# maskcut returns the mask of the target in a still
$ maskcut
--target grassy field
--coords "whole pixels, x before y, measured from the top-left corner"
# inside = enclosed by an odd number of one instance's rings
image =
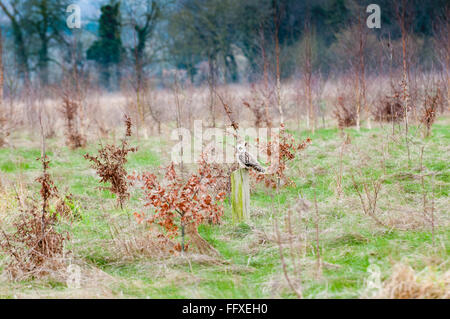
[[[65,281],[56,276],[24,281],[10,281],[4,275],[0,280],[0,298],[46,297],[139,298],[291,298],[296,296],[286,283],[274,229],[275,220],[283,235],[287,232],[285,217],[292,214],[293,243],[283,242],[282,246],[288,273],[307,298],[358,298],[379,295],[399,265],[412,267],[419,280],[441,282],[449,268],[449,178],[450,118],[444,117],[437,121],[429,138],[424,139],[415,126],[411,128],[411,153],[409,162],[403,137],[397,126],[393,136],[391,125],[377,125],[372,129],[345,129],[343,133],[336,129],[320,128],[312,135],[307,131],[290,131],[299,139],[310,137],[313,143],[290,165],[288,175],[296,185],[281,188],[278,193],[255,184],[251,196],[251,221],[247,224],[234,225],[231,221],[231,204],[225,200],[225,215],[220,225],[200,225],[199,233],[224,256],[220,259],[195,254],[158,258],[122,249],[121,243],[131,237],[145,241],[146,229],[135,222],[131,213],[144,210],[138,189],[133,190],[131,199],[123,210],[117,209],[114,196],[107,191],[99,189],[98,178],[82,155],[87,152],[94,153],[98,145],[92,143],[85,149],[73,151],[64,146],[61,137],[48,140],[47,151],[51,161],[50,172],[60,191],[73,193],[81,217],[71,224],[61,223],[61,230],[71,230],[71,239],[67,244],[68,260],[81,266],[82,288],[68,288]],[[14,195],[14,187],[38,199],[38,184],[33,181],[40,173],[40,142],[38,137],[17,133],[11,137],[15,148],[0,148],[0,227],[7,230],[18,205]],[[168,164],[168,140],[151,136],[148,140],[132,140],[130,144],[139,146],[139,151],[129,156],[128,171],[157,170],[159,166]],[[387,225],[383,227],[362,211],[360,199],[352,184],[352,173],[357,183],[380,180],[382,186],[379,194],[377,217]],[[433,204],[434,226],[424,214],[423,193],[427,196],[427,206]],[[316,234],[320,248],[321,272],[317,270]],[[422,173],[420,164],[422,146],[424,146]],[[313,205],[315,195],[317,199],[317,215]],[[0,256],[1,270],[6,257]],[[295,273],[293,259],[299,270]]]

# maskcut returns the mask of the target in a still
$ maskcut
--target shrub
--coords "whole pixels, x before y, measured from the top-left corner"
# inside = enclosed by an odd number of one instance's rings
[[[267,127],[271,127],[272,125],[268,108],[269,99],[270,99],[271,92],[266,92],[262,89],[258,90],[254,83],[251,86],[252,97],[251,95],[251,101],[243,101],[243,105],[250,110],[253,114],[255,118],[254,123],[255,127],[261,127],[265,123]]]
[[[65,133],[66,137],[66,145],[72,149],[83,147],[86,145],[86,138],[81,134],[80,129],[79,110],[80,106],[78,102],[71,99],[71,98],[67,92],[64,92],[62,97],[63,103],[60,111],[64,118],[66,131]]]
[[[444,100],[441,92],[439,87],[434,95],[427,92],[425,95],[424,105],[423,108],[422,113],[419,119],[422,124],[424,124],[426,130],[425,132],[425,136],[428,137],[430,133],[433,124],[436,118],[436,114],[439,108],[444,104]]]
[[[68,239],[68,235],[64,235],[56,231],[55,226],[57,222],[57,214],[52,214],[49,209],[49,199],[58,197],[58,191],[47,171],[49,163],[45,154],[41,159],[43,170],[43,174],[35,180],[41,185],[40,193],[42,201],[42,205],[40,208],[34,203],[27,208],[21,207],[21,213],[18,220],[13,223],[14,231],[8,234],[3,231],[0,243],[0,248],[9,258],[6,269],[12,278],[16,278],[38,277],[46,275],[51,271],[55,271],[64,267],[63,258],[64,241]]]
[[[198,225],[208,221],[214,223],[220,222],[220,218],[223,214],[223,208],[222,203],[225,197],[225,192],[216,193],[214,187],[217,177],[211,167],[203,159],[200,164],[197,172],[191,174],[186,182],[176,171],[173,163],[165,169],[165,177],[161,182],[154,174],[146,173],[131,178],[142,182],[145,195],[145,206],[154,208],[155,212],[151,216],[147,217],[144,213],[136,213],[134,214],[138,222],[145,222],[150,225],[155,224],[161,226],[163,230],[163,235],[169,238],[174,238],[181,235],[182,241],[178,247],[181,251],[185,251],[187,247],[185,244],[185,235],[189,233],[192,243],[203,253],[211,253],[218,254],[216,250],[198,235],[197,229]]]
[[[402,102],[401,93],[400,89],[392,88],[393,92],[391,95],[388,95],[383,98],[376,104],[374,109],[373,114],[375,121],[382,122],[398,122],[403,120],[405,113],[405,109]]]
[[[338,127],[341,129],[345,127],[348,127],[356,125],[357,112],[356,112],[355,108],[351,106],[351,104],[345,96],[339,96],[333,112],[334,117],[337,119],[338,123]]]
[[[107,189],[117,196],[117,201],[122,209],[125,202],[130,196],[128,189],[127,172],[125,168],[128,153],[137,151],[137,148],[129,147],[128,144],[127,138],[131,136],[131,120],[127,115],[125,118],[126,131],[125,138],[121,140],[121,145],[117,146],[113,144],[106,145],[99,150],[97,156],[92,156],[89,154],[85,154],[84,158],[92,162],[91,167],[95,169],[100,177],[101,178],[100,183],[110,183],[110,185]]]
[[[306,148],[312,139],[308,138],[300,143],[297,143],[292,135],[286,132],[283,123],[280,128],[280,132],[278,137],[279,143],[278,149],[274,149],[271,141],[264,146],[264,152],[267,154],[268,158],[272,158],[274,151],[277,152],[278,160],[271,164],[267,170],[267,174],[260,174],[250,169],[250,174],[255,178],[258,183],[263,182],[267,188],[268,187],[276,188],[281,182],[286,185],[291,185],[294,183],[285,174],[288,162],[296,158],[298,152]]]

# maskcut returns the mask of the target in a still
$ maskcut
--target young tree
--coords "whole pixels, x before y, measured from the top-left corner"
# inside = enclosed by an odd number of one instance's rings
[[[365,49],[367,41],[367,29],[365,25],[365,19],[364,19],[362,7],[358,6],[357,9],[357,20],[356,31],[358,42],[356,56],[356,63],[354,67],[356,79],[355,79],[358,91],[357,94],[357,114],[356,122],[357,130],[360,130],[361,115],[361,111],[367,111],[368,119],[368,127],[371,128],[370,115],[367,109],[366,95],[365,64]]]
[[[8,121],[8,120],[4,114],[3,105],[3,89],[4,79],[3,58],[3,41],[2,32],[0,28],[0,147],[7,143],[6,142],[5,138],[8,134],[6,126]]]
[[[450,4],[447,4],[443,9],[438,16],[434,25],[434,32],[435,36],[434,41],[434,46],[436,50],[439,61],[441,65],[447,91],[447,105],[450,106]]]
[[[144,73],[144,68],[150,63],[152,59],[146,50],[147,46],[154,36],[156,27],[161,18],[161,4],[154,0],[140,0],[126,4],[124,11],[126,12],[125,17],[126,25],[132,28],[132,46],[130,49],[131,59],[133,64],[134,74],[134,79],[131,81],[136,97],[137,124],[138,132],[140,127],[144,125],[146,114],[145,115],[144,105],[149,103],[144,102],[146,95],[143,93],[148,89]]]
[[[409,35],[412,24],[413,16],[413,12],[406,0],[402,0],[395,3],[395,12],[398,24],[400,28],[401,33],[402,53],[402,75],[403,75],[401,84],[403,92],[402,96],[404,107],[405,135],[405,140],[408,156],[408,165],[411,159],[410,155],[409,140],[408,136],[409,128],[409,114],[410,104],[409,79],[410,67],[408,59],[409,53],[408,54]]]
[[[136,219],[140,222],[144,221],[149,224],[156,224],[162,227],[166,236],[173,238],[179,235],[181,229],[181,251],[185,252],[185,235],[188,233],[201,252],[209,253],[210,252],[217,254],[216,250],[198,235],[197,230],[199,224],[207,222],[218,223],[223,213],[223,201],[225,197],[225,192],[216,190],[215,186],[220,173],[202,159],[197,171],[193,173],[186,180],[177,172],[173,163],[166,168],[164,178],[159,181],[156,175],[149,173],[145,173],[131,178],[142,182],[145,196],[145,206],[154,208],[154,213],[148,217],[143,213],[134,213]]]
[[[4,77],[3,58],[3,38],[2,31],[0,28],[0,115],[1,117],[1,112],[3,105],[3,91]]]
[[[274,33],[275,51],[276,80],[276,101],[277,105],[280,115],[280,121],[281,125],[284,125],[284,116],[283,107],[281,99],[281,80],[280,57],[280,44],[279,35],[281,19],[281,14],[282,8],[277,0],[273,0],[272,4],[273,8]]]
[[[336,41],[332,46],[332,50],[342,62],[342,68],[350,73],[352,79],[353,91],[353,101],[355,107],[353,112],[353,108],[349,109],[355,116],[355,124],[358,131],[360,129],[362,116],[365,112],[368,127],[371,128],[369,107],[367,102],[366,89],[366,80],[367,60],[371,53],[371,49],[377,44],[375,35],[369,34],[366,26],[365,13],[365,7],[361,6],[355,2],[351,2],[350,8],[353,13],[354,18],[354,22],[336,35]]]
[[[308,115],[307,120],[308,126],[311,130],[312,134],[314,134],[316,123],[315,109],[313,105],[312,98],[312,84],[313,62],[313,32],[311,29],[310,22],[307,20],[305,23],[305,28],[304,30],[305,34],[302,43],[303,46],[302,67],[305,90],[305,94],[307,102],[307,109]]]

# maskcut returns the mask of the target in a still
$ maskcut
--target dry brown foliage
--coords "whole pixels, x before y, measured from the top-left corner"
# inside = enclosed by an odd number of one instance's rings
[[[345,127],[348,127],[356,125],[357,113],[356,109],[351,105],[352,102],[346,96],[339,96],[333,112],[334,117],[338,120],[338,127],[341,129]]]
[[[223,99],[221,95],[219,95],[215,90],[215,93],[219,99],[222,105],[225,112],[231,123],[231,125],[235,131],[238,131],[239,129],[239,124],[235,118],[235,117],[231,108],[227,102]]]
[[[64,242],[68,237],[56,231],[54,227],[56,220],[56,215],[43,218],[38,208],[34,206],[21,213],[20,219],[13,224],[15,231],[9,234],[3,232],[2,237],[1,248],[10,258],[6,270],[13,279],[32,277],[40,277],[46,275],[51,271],[57,270],[65,266],[62,260]]]
[[[248,103],[250,102],[244,101],[243,104],[246,107],[253,113],[255,117],[255,121],[254,123],[255,127],[261,127],[262,124],[264,120],[264,108],[263,110],[264,105],[262,104],[259,105],[255,103],[253,104]]]
[[[57,214],[52,214],[49,210],[49,200],[58,196],[58,191],[47,171],[49,163],[45,154],[41,159],[43,170],[43,174],[35,180],[41,185],[40,193],[42,200],[42,205],[40,209],[34,203],[30,204],[28,208],[21,207],[21,212],[17,221],[13,222],[14,231],[10,233],[2,232],[2,236],[0,244],[0,248],[9,258],[7,263],[6,270],[11,277],[15,279],[21,279],[31,277],[40,277],[48,274],[49,272],[58,270],[64,267],[63,257],[64,241],[68,239],[68,234],[64,235],[58,232],[55,228],[57,221]]]
[[[222,203],[225,196],[225,192],[216,193],[214,187],[216,180],[215,172],[205,160],[201,160],[197,172],[192,173],[186,181],[177,171],[173,163],[165,169],[165,176],[160,182],[155,174],[145,173],[139,176],[135,176],[134,179],[143,183],[142,189],[145,191],[145,206],[152,207],[156,210],[151,216],[147,216],[143,213],[134,213],[136,220],[140,223],[144,223],[150,226],[159,225],[163,231],[162,235],[172,239],[180,235],[181,229],[181,245],[176,247],[182,251],[186,251],[185,239],[185,235],[188,234],[192,242],[198,249],[201,253],[218,255],[218,252],[198,234],[197,229],[198,225],[205,222],[218,223],[223,213],[223,207]]]
[[[7,124],[8,120],[7,120],[6,116],[2,115],[1,110],[1,103],[0,106],[0,148],[5,146],[8,144],[7,139],[10,133],[8,129],[7,128]]]
[[[441,108],[444,103],[444,99],[440,89],[438,88],[435,94],[433,95],[426,91],[424,104],[423,108],[422,113],[419,119],[422,124],[424,124],[426,130],[425,133],[425,137],[428,137],[430,134],[431,128],[436,118],[437,111]]]
[[[137,148],[128,146],[127,138],[131,136],[131,119],[127,116],[125,116],[125,121],[126,131],[125,138],[121,140],[121,145],[117,146],[113,144],[109,144],[100,148],[96,157],[86,153],[83,157],[91,162],[91,167],[95,169],[100,177],[100,183],[110,183],[110,185],[107,189],[117,196],[117,201],[121,208],[130,195],[128,188],[127,172],[125,168],[128,153],[137,151]]]
[[[256,182],[260,183],[264,183],[266,187],[276,188],[279,184],[288,185],[293,185],[292,181],[285,173],[289,161],[295,159],[299,152],[305,149],[311,141],[310,137],[299,143],[296,142],[294,137],[286,131],[283,124],[280,126],[280,132],[278,137],[279,143],[277,148],[272,145],[272,142],[268,142],[267,145],[263,145],[264,151],[267,154],[268,158],[272,158],[274,151],[277,152],[278,160],[275,167],[273,167],[273,162],[267,171],[271,174],[260,174],[250,169],[250,175],[255,178]]]
[[[450,271],[448,271],[439,277],[434,274],[429,273],[425,276],[419,276],[410,266],[403,264],[395,264],[392,275],[384,284],[378,296],[379,298],[398,299],[446,299],[450,298]]]
[[[403,120],[405,116],[405,109],[403,105],[402,96],[402,91],[393,87],[391,95],[387,95],[383,98],[376,104],[374,109],[373,114],[375,120],[381,122],[398,122]]]
[[[80,107],[79,103],[71,98],[67,92],[64,92],[62,98],[63,103],[60,111],[64,118],[66,131],[65,133],[66,137],[66,145],[72,149],[83,147],[86,145],[86,139],[80,131],[80,127],[79,112]]]
[[[211,187],[214,193],[218,194],[223,192],[228,195],[231,193],[231,173],[239,167],[237,163],[229,164],[224,164],[210,163],[209,166],[212,173],[216,181]]]
[[[243,105],[249,109],[253,114],[255,118],[254,123],[255,127],[262,127],[263,123],[265,123],[267,127],[271,127],[272,123],[270,117],[267,107],[268,100],[267,95],[263,92],[259,92],[253,83],[251,87],[252,96],[251,101],[244,100]],[[270,92],[269,95],[270,97]]]

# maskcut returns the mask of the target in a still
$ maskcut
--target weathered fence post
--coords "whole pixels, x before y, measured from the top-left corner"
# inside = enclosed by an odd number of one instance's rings
[[[237,223],[249,220],[250,216],[250,199],[249,178],[249,174],[248,170],[244,168],[241,168],[234,171],[231,175],[231,183],[232,189],[231,193],[232,207],[232,215],[233,223]]]

